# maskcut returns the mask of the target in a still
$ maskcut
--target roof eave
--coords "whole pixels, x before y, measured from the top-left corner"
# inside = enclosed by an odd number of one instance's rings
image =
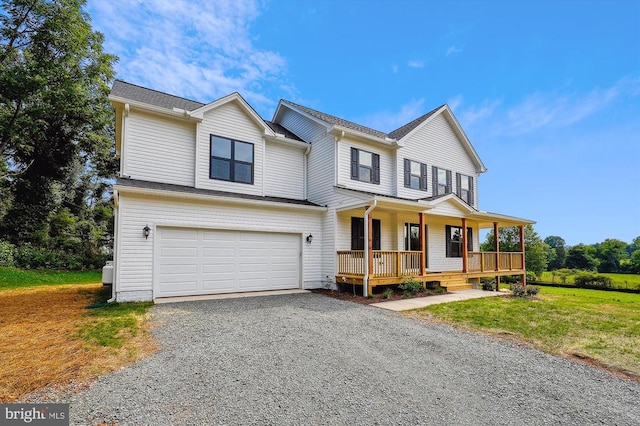
[[[344,135],[349,135],[359,139],[364,139],[364,140],[384,145],[388,147],[395,148],[399,148],[403,146],[398,140],[390,138],[382,138],[362,132],[357,131],[343,126],[335,125],[330,128],[328,132],[340,138],[340,139],[344,137]]]
[[[113,190],[121,193],[125,193],[149,196],[158,196],[181,199],[214,202],[220,202],[232,204],[253,206],[262,207],[273,207],[289,209],[315,211],[320,211],[324,212],[328,210],[326,207],[301,204],[297,204],[264,200],[260,200],[241,198],[237,198],[218,195],[199,194],[193,193],[165,190],[161,189],[145,188],[115,184]]]
[[[201,121],[201,119],[192,115],[189,111],[178,109],[169,109],[153,105],[147,103],[118,96],[110,95],[108,98],[113,107],[116,108],[116,104],[119,104],[123,106],[128,105],[135,108],[158,114],[184,119],[197,121]]]

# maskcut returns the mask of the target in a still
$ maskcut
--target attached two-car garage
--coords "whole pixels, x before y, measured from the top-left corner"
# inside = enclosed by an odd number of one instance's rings
[[[230,230],[222,230],[158,227],[156,231],[156,242],[154,260],[154,297],[160,297],[288,289],[300,288],[301,278],[301,235],[297,234]]]

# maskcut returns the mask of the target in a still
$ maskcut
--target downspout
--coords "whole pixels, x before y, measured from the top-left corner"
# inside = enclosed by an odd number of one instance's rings
[[[308,167],[309,169],[309,161],[308,156],[310,152],[312,146],[313,145],[309,144],[304,153],[304,185],[303,189],[304,195],[304,199],[307,200],[308,198],[308,190],[309,172]]]
[[[374,198],[372,203],[366,210],[364,216],[364,266],[363,289],[363,296],[366,297],[368,296],[369,268],[370,268],[369,261],[369,243],[368,245],[369,237],[369,216],[372,211],[376,208],[377,204],[377,199]]]
[[[111,290],[111,298],[105,303],[113,303],[116,299],[116,286],[118,262],[119,259],[118,254],[119,238],[118,234],[119,228],[119,213],[118,192],[114,190],[114,235],[113,258],[114,262],[113,263]]]

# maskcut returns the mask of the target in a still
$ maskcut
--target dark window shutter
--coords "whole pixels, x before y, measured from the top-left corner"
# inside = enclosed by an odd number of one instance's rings
[[[460,173],[456,173],[456,194],[461,198],[462,198],[461,183],[461,175]]]
[[[364,250],[364,218],[352,217],[351,220],[351,250]]]
[[[373,242],[373,250],[381,250],[381,224],[380,220],[374,219],[373,218],[372,224],[373,230],[372,228],[373,236],[372,234],[373,239],[372,244]]]
[[[469,187],[470,185],[469,194],[469,199],[468,203],[472,206],[474,205],[474,199],[475,201],[474,192],[474,179],[473,177],[469,177]]]
[[[451,247],[452,243],[450,238],[451,234],[451,226],[447,225],[445,229],[446,229],[445,237],[446,253],[446,257],[451,257]]]
[[[438,179],[437,172],[437,167],[433,166],[432,167],[432,196],[434,196],[434,197],[438,195],[438,191],[437,190],[438,186],[437,177]]]
[[[358,178],[358,151],[357,149],[352,147],[351,150],[351,178],[357,180]]]
[[[427,165],[425,164],[421,164],[421,174],[420,185],[420,189],[426,191],[427,189]]]
[[[377,154],[372,154],[372,158],[373,178],[373,183],[378,184],[380,183],[380,162],[379,155]]]
[[[473,251],[473,229],[471,228],[467,228],[467,249],[469,252]]]
[[[447,177],[446,188],[447,186],[446,191],[447,194],[452,192],[452,172],[449,170],[447,170],[446,175]]]
[[[410,187],[411,185],[411,175],[410,166],[411,168],[410,160],[406,159],[404,161],[404,186],[406,187]]]

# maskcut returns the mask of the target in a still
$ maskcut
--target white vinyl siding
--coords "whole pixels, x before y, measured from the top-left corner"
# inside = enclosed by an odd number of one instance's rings
[[[392,178],[394,167],[393,155],[389,152],[375,147],[348,139],[343,139],[338,142],[338,185],[342,185],[349,188],[377,193],[385,195],[394,195],[393,182]],[[365,182],[351,179],[351,148],[355,148],[364,151],[379,155],[380,175],[380,184]]]
[[[263,195],[263,174],[264,150],[263,131],[249,117],[237,103],[231,101],[205,113],[203,121],[199,125],[198,145],[197,188],[209,189],[257,195]],[[211,159],[210,140],[211,135],[218,136],[252,144],[254,148],[254,169],[253,184],[239,183],[210,179],[210,163]]]
[[[351,218],[354,217],[364,218],[364,210],[356,212],[340,212],[337,216],[337,232],[338,238],[337,242],[338,250],[351,250]],[[385,212],[378,212],[374,211],[372,218],[380,220],[381,238],[381,250],[397,250],[395,243],[396,236],[394,226],[393,214]]]
[[[321,138],[325,136],[326,132],[326,127],[306,117],[283,106],[283,112],[281,113],[281,117],[278,122],[287,129],[303,140],[309,143],[314,143]]]
[[[165,197],[144,197],[131,194],[120,193],[119,202],[119,260],[116,290],[119,300],[151,300],[153,285],[153,257],[156,231],[157,227],[180,227],[206,229],[235,230],[298,234],[301,239],[311,233],[314,237],[312,244],[302,243],[302,288],[314,288],[323,285],[321,272],[323,239],[321,220],[322,212],[293,210],[285,204],[280,208],[261,206],[255,207],[237,204],[194,202]],[[150,236],[146,240],[141,232],[146,224],[151,228]]]
[[[295,199],[304,199],[304,165],[305,159],[304,150],[275,142],[267,142],[266,147],[265,172],[264,180],[265,182],[265,195]]]
[[[427,164],[427,196],[433,196],[433,178],[432,167],[436,167],[452,171],[452,192],[457,193],[455,174],[460,173],[474,178],[474,206],[478,207],[477,175],[476,166],[468,153],[445,117],[441,114],[432,118],[429,122],[404,141],[404,147],[400,148],[397,155],[397,171],[396,176],[399,183],[405,182],[403,174],[404,169],[403,162],[405,158]],[[409,198],[420,198],[425,197],[425,192],[404,187],[404,185],[398,185],[398,196]]]
[[[123,174],[133,179],[189,186],[194,186],[195,142],[195,123],[172,119],[168,119],[155,115],[146,114],[132,109],[125,119],[126,126],[125,155],[123,155]]]

